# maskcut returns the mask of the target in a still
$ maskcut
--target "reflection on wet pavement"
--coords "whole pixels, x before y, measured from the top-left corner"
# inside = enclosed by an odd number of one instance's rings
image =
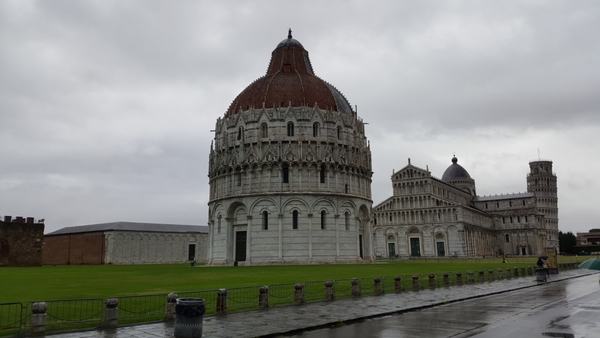
[[[416,311],[379,318],[334,328],[304,333],[293,337],[314,338],[342,338],[353,337],[376,338],[421,337],[593,337],[600,337],[600,289],[597,275],[548,284],[541,287],[518,290]]]

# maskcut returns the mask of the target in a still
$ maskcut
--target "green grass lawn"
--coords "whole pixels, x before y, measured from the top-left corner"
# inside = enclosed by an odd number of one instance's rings
[[[62,299],[89,298],[106,298],[114,296],[123,296],[204,290],[274,284],[368,277],[435,273],[503,268],[535,264],[536,258],[508,258],[508,264],[503,264],[501,259],[483,259],[397,260],[373,264],[333,265],[309,265],[216,267],[198,266],[192,267],[188,264],[170,265],[144,265],[64,266],[47,266],[31,268],[16,268],[6,267],[0,268],[0,303],[15,302],[26,303],[30,301]],[[582,261],[582,257],[560,257],[558,262],[566,262],[570,259]]]

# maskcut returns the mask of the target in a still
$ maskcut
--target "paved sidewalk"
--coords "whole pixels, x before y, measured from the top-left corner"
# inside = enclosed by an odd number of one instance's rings
[[[443,304],[537,286],[535,275],[489,282],[398,293],[389,293],[382,296],[368,296],[288,306],[234,313],[223,316],[204,317],[203,338],[231,337],[267,337],[300,332],[304,330],[332,326],[342,322],[346,323],[430,307]],[[156,323],[124,327],[110,330],[97,330],[50,335],[44,336],[51,338],[118,338],[133,337],[138,338],[173,337],[173,323]],[[551,275],[548,283],[599,273],[588,270],[566,270],[557,275]]]

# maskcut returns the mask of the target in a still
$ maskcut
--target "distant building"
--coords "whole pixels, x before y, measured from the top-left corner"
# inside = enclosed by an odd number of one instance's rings
[[[458,158],[452,157],[452,163],[446,170],[441,179],[433,177],[429,171],[412,165],[409,158],[408,165],[392,175],[393,195],[373,208],[374,224],[374,246],[377,257],[419,257],[517,255],[537,255],[545,253],[544,248],[549,246],[558,248],[557,177],[552,171],[552,161],[540,160],[529,162],[530,172],[527,176],[527,193],[486,196],[477,196],[475,182],[464,168],[458,164]]]
[[[600,245],[600,232],[577,232],[576,237],[576,246],[596,246]]]
[[[14,219],[10,216],[4,216],[0,223],[0,266],[40,266],[42,263],[42,249],[44,226],[43,220],[36,222],[33,217],[24,218],[19,216]]]
[[[207,258],[208,241],[208,226],[122,222],[115,222],[71,227],[67,227],[45,235],[43,255],[43,264],[61,265],[66,264],[148,264],[181,263],[193,260],[200,262],[205,262]]]
[[[209,215],[210,237],[209,264],[264,264],[353,263],[373,260],[371,217],[371,152],[365,133],[365,124],[339,90],[314,74],[308,52],[297,39],[293,39],[290,31],[287,38],[280,42],[273,51],[266,74],[253,82],[236,97],[222,118],[216,121],[214,141],[211,145],[209,161]]]

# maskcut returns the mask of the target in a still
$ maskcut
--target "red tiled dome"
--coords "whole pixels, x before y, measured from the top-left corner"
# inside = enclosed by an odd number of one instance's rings
[[[300,42],[292,38],[291,29],[287,38],[277,45],[276,49],[273,51],[266,75],[253,82],[236,97],[226,112],[226,116],[230,116],[238,112],[252,108],[261,108],[286,107],[290,104],[295,107],[304,106],[313,107],[317,104],[318,108],[352,113],[352,109],[347,99],[333,86],[315,75],[307,52]]]

